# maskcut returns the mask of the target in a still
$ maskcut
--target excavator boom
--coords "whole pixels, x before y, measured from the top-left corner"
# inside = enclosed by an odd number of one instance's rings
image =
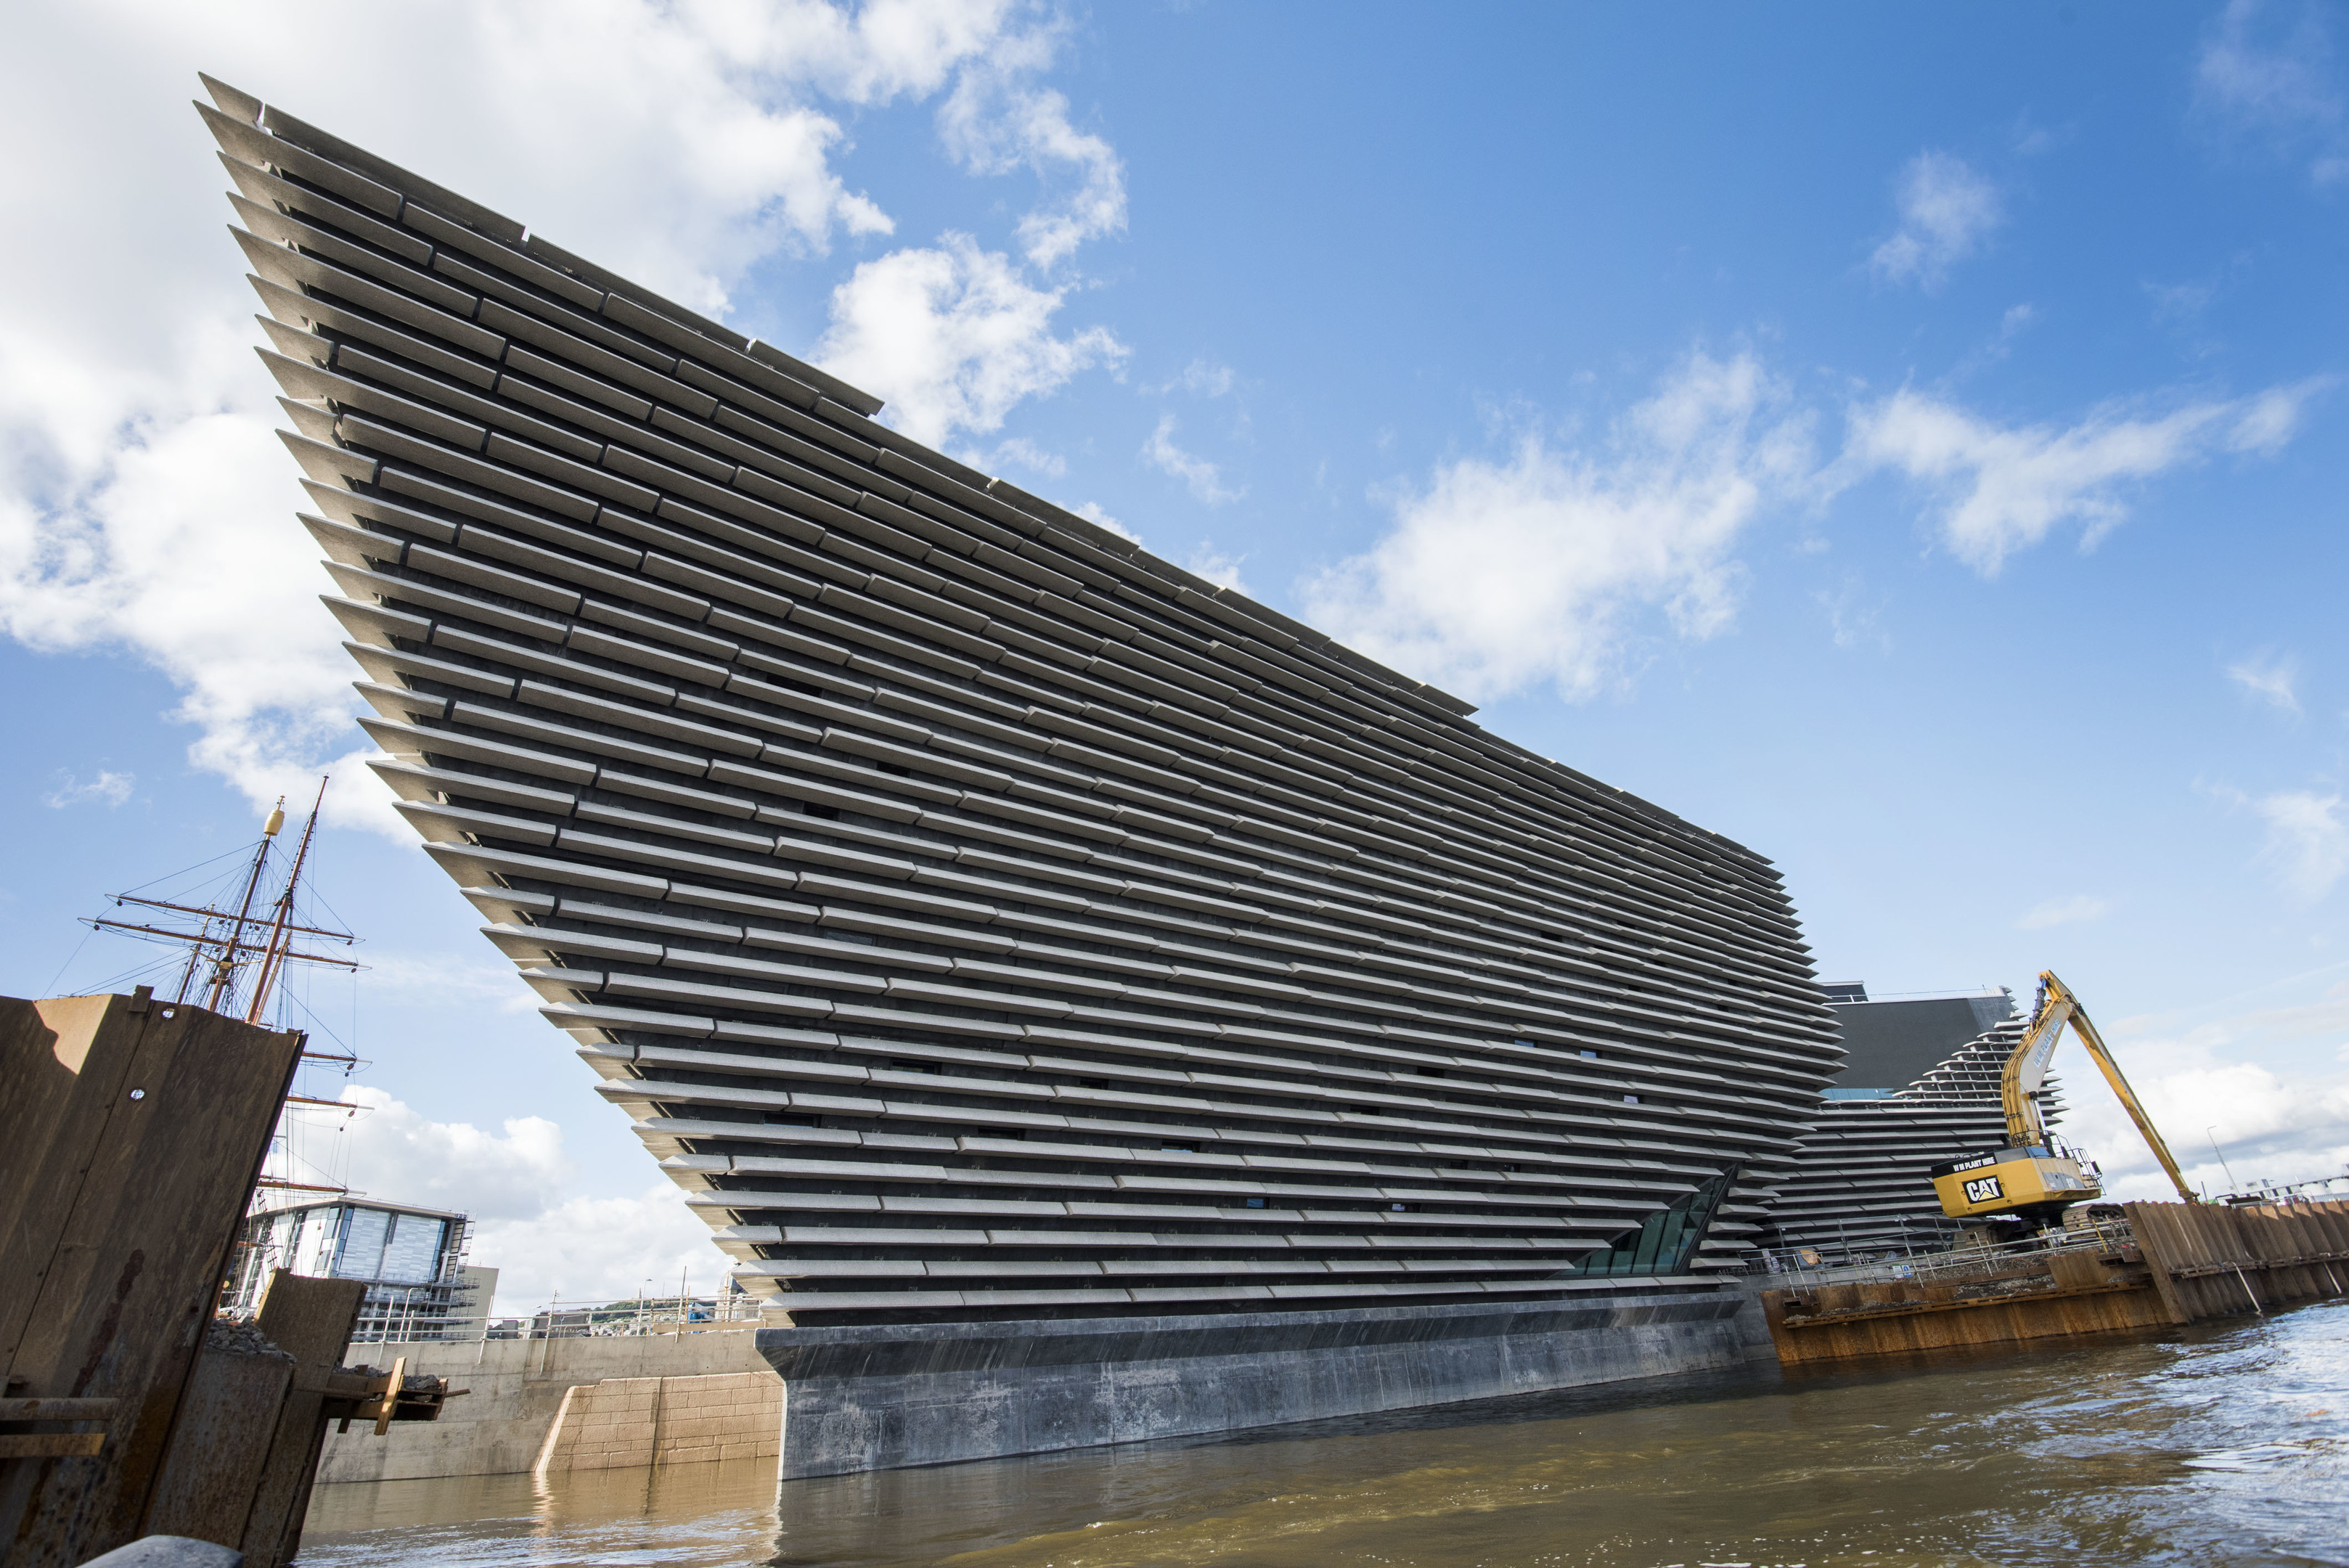
[[[2023,1038],[2006,1061],[2002,1077],[2002,1096],[2010,1145],[2026,1147],[2044,1142],[2044,1123],[2036,1101],[2064,1027],[2076,1012],[2076,1002],[2050,973],[2043,973],[2033,1020]]]
[[[2095,1197],[2100,1190],[2075,1157],[2049,1146],[2038,1099],[2052,1057],[2068,1024],[2076,1033],[2185,1201],[2199,1201],[2076,996],[2051,971],[2043,971],[2032,1022],[2003,1067],[2001,1090],[2010,1147],[1982,1157],[1934,1167],[1931,1172],[1946,1214],[1955,1218],[2023,1218],[2051,1221],[2067,1204]]]
[[[2079,1038],[2184,1201],[2189,1203],[2199,1202],[2199,1197],[2187,1182],[2180,1168],[2085,1012],[2067,992],[2063,993],[2071,1003],[2071,1023]],[[2061,991],[2061,984],[2050,971],[2041,976],[2053,991]]]

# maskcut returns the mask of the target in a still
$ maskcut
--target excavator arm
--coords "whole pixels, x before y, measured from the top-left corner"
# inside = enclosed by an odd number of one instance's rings
[[[2032,1021],[2022,1041],[2006,1061],[2002,1077],[2002,1096],[2010,1145],[2021,1148],[2045,1143],[2044,1123],[2036,1100],[2064,1028],[2077,1012],[2076,1001],[2050,971],[2042,973]]]
[[[2002,1089],[2011,1139],[2018,1146],[2043,1142],[2045,1134],[2035,1097],[2065,1023],[2070,1024],[2183,1199],[2190,1204],[2199,1200],[2079,1001],[2051,971],[2041,973],[2039,1004],[2023,1041],[2010,1057],[2002,1075]]]

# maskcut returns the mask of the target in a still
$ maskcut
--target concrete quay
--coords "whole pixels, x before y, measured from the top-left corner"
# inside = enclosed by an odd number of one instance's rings
[[[714,1330],[700,1334],[373,1346],[369,1353],[470,1389],[434,1422],[395,1425],[384,1438],[328,1434],[317,1480],[328,1483],[625,1468],[736,1459],[776,1463],[780,1480],[894,1469],[1257,1428],[1729,1366],[1768,1350],[1753,1293],[1692,1277],[1607,1284],[1562,1282],[1555,1300],[1250,1314],[878,1326]]]
[[[959,1323],[858,1328],[761,1328],[757,1346],[788,1386],[780,1478],[783,1480],[926,1465],[1245,1429],[1728,1366],[1746,1360],[1763,1330],[1750,1293],[1707,1281],[1670,1279],[1561,1289],[1548,1301],[1125,1318]]]
[[[320,1484],[533,1472],[545,1457],[549,1469],[678,1462],[725,1457],[771,1457],[780,1423],[781,1384],[753,1346],[753,1330],[746,1327],[681,1334],[373,1345],[352,1349],[380,1366],[405,1355],[409,1371],[444,1377],[468,1395],[450,1400],[436,1421],[396,1424],[379,1438],[359,1429],[327,1433],[317,1478]],[[764,1454],[740,1452],[753,1442],[746,1418],[732,1416],[724,1452],[715,1451],[710,1419],[741,1409],[744,1376],[774,1388],[756,1422],[765,1432]]]

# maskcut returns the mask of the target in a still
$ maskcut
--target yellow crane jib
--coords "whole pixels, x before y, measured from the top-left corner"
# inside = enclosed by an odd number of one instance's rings
[[[2038,1101],[2049,1064],[2067,1025],[2076,1034],[2185,1201],[2199,1201],[2076,996],[2051,971],[2042,971],[2031,1024],[2005,1064],[2002,1079],[2002,1098],[2007,1127],[2007,1146],[1984,1156],[1935,1166],[1930,1173],[1946,1216],[1963,1219],[2012,1218],[2052,1223],[2067,1205],[2101,1196],[2100,1185],[2076,1155],[2048,1138]]]

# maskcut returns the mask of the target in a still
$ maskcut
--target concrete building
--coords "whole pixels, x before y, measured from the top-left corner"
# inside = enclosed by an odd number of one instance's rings
[[[1817,1118],[1803,1139],[1795,1174],[1780,1185],[1774,1212],[1775,1249],[1816,1251],[1824,1256],[1938,1249],[1956,1238],[1958,1224],[1943,1216],[1929,1174],[1932,1165],[1990,1152],[2006,1142],[2000,1075],[2026,1023],[2005,989],[1870,1000],[1861,984],[1826,986],[1847,1054],[1817,1106]],[[2051,1080],[2041,1103],[2051,1125],[2061,1116],[2060,1086]]]
[[[499,1269],[467,1264],[460,1267],[451,1303],[453,1332],[467,1339],[477,1340],[486,1337],[493,1313]]]
[[[1391,1377],[1402,1403],[1687,1364],[1724,1351],[1716,1278],[1749,1253],[1838,1048],[1779,877],[1754,852],[1482,730],[1467,704],[891,430],[873,396],[637,287],[467,199],[216,83],[204,114],[221,148],[316,537],[400,806],[713,1232],[771,1311],[770,1350],[812,1389],[880,1361],[851,1349],[883,1329],[922,1377],[1004,1363],[978,1325],[1066,1323],[1058,1355],[1137,1366],[1218,1322],[1273,1375],[1321,1366],[1296,1336],[1342,1317],[1363,1355],[1423,1355],[1431,1334],[1480,1338],[1483,1372]],[[1062,1422],[1054,1443],[1247,1423],[1256,1407]],[[1348,1375],[1293,1411],[1330,1414],[1378,1397]],[[1572,1319],[1617,1349],[1549,1357]],[[949,1457],[914,1444],[857,1462]],[[1631,1323],[1689,1325],[1640,1345]]]
[[[483,1313],[494,1290],[496,1270],[471,1269],[462,1262],[469,1222],[463,1214],[350,1199],[339,1199],[273,1209],[247,1217],[236,1248],[224,1314],[247,1318],[256,1314],[272,1271],[281,1267],[301,1276],[363,1281],[367,1286],[353,1342],[481,1338]]]

